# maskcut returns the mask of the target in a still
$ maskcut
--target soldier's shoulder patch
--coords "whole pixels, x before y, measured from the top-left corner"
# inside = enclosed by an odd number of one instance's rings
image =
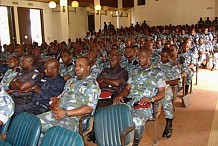
[[[42,83],[46,82],[46,79],[41,79],[41,82],[44,82]]]
[[[39,75],[38,71],[37,73],[34,73],[31,78],[34,79],[36,79]]]

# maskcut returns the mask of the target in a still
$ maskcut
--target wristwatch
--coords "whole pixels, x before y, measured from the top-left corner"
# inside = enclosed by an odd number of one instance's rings
[[[151,98],[151,102],[154,103],[154,98]]]
[[[66,117],[70,117],[70,113],[69,115],[68,111],[66,111],[65,114]]]

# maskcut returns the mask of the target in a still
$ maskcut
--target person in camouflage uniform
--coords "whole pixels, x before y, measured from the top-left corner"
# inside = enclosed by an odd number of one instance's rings
[[[64,90],[58,97],[52,97],[51,99],[53,107],[54,106],[52,110],[48,112],[38,115],[41,121],[42,125],[42,137],[44,132],[48,130],[49,128],[57,125],[78,132],[79,128],[79,120],[81,116],[87,114],[91,113],[95,110],[100,92],[101,92],[99,87],[94,77],[93,77],[89,75],[90,67],[90,63],[88,59],[84,57],[81,57],[77,59],[75,67],[76,76],[75,77],[68,80],[65,85]]]
[[[71,78],[75,76],[74,66],[74,62],[72,60],[72,53],[70,51],[66,50],[64,50],[63,52],[62,50],[61,57],[62,61],[63,61],[60,66],[60,70],[58,71],[60,71],[60,75],[63,76],[65,81],[66,81]]]
[[[6,91],[9,90],[9,85],[12,80],[18,73],[20,69],[19,67],[18,69],[19,65],[19,59],[15,56],[11,56],[7,61],[7,63],[10,69],[5,73],[2,80],[1,79],[1,84]]]
[[[218,59],[218,45],[217,43],[214,47],[214,50],[212,56],[212,65],[213,65],[211,69],[211,71],[215,70],[216,68],[217,63]]]
[[[13,115],[14,111],[14,102],[10,95],[6,92],[2,86],[0,84],[0,126],[6,123],[11,116]]]
[[[186,73],[186,79],[185,83],[186,81],[185,90],[185,95],[187,95],[188,94],[189,86],[191,83],[193,75],[193,69],[195,62],[193,54],[192,54],[189,52],[190,46],[187,41],[182,44],[182,53],[180,54],[178,54],[178,61],[181,65],[181,74]]]
[[[197,46],[198,56],[198,62],[197,63],[204,68],[206,68],[206,59],[207,53],[209,53],[207,46],[206,47],[204,38],[200,38],[199,41],[199,45]]]
[[[126,69],[128,71],[129,75],[130,78],[132,73],[132,72],[134,69],[139,67],[139,65],[137,57],[137,53],[138,47],[135,45],[131,47],[127,47],[125,51],[125,59],[122,61],[121,66],[121,67]]]
[[[133,98],[127,104],[131,107],[132,117],[133,117],[133,121],[135,125],[134,145],[135,146],[137,146],[144,133],[145,123],[148,120],[153,117],[152,116],[153,111],[152,109],[151,102],[159,101],[165,97],[165,89],[166,83],[164,74],[158,68],[154,68],[150,63],[151,58],[152,54],[152,50],[148,49],[141,49],[139,52],[138,57],[140,68],[136,70],[137,71],[133,73],[133,75],[128,81],[126,86],[114,100],[114,104],[116,104],[120,102],[124,102],[124,97]],[[145,106],[140,108],[135,108],[137,107],[136,103],[140,106]],[[148,106],[146,109],[146,105]]]
[[[97,61],[97,55],[98,57],[97,52],[89,50],[86,55],[86,56],[89,60],[91,65],[90,72],[90,76],[94,76],[92,77],[97,78],[101,72],[102,70],[102,68],[101,63],[100,65]]]
[[[172,85],[166,88],[166,94],[165,98],[161,100],[163,106],[163,110],[165,114],[166,122],[166,126],[162,136],[164,138],[170,138],[172,134],[172,121],[174,117],[173,104],[172,102],[173,98],[173,94],[171,86],[176,85],[178,85],[181,77],[181,71],[179,66],[172,63],[174,62],[170,61],[170,55],[171,51],[170,48],[163,48],[161,54],[161,62],[158,62],[156,66],[161,69],[161,70],[164,74],[166,78],[166,84]]]

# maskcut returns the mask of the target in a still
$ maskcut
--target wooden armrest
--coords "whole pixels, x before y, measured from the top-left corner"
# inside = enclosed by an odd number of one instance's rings
[[[93,128],[94,116],[90,114],[86,115],[85,115],[80,118],[79,123],[79,133],[82,137],[85,136],[92,131]],[[86,119],[90,119],[89,123],[91,124],[89,126],[86,131],[87,132],[83,132],[82,124],[84,120],[88,120]]]
[[[153,119],[150,120],[154,120],[160,115],[161,109],[161,105],[162,107],[161,101],[157,101],[157,102],[152,103],[153,111]],[[158,105],[158,107],[156,110],[156,106]]]
[[[133,126],[129,126],[129,127],[123,130],[121,134],[121,146],[125,146],[125,139],[126,135],[135,130],[135,127]]]

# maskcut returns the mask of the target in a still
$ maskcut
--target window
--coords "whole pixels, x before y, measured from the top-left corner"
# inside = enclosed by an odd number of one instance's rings
[[[0,19],[1,17],[0,24],[0,42],[2,46],[5,44],[9,44],[11,43],[10,39],[9,24],[8,15],[8,11],[7,7],[3,6],[0,6]]]

